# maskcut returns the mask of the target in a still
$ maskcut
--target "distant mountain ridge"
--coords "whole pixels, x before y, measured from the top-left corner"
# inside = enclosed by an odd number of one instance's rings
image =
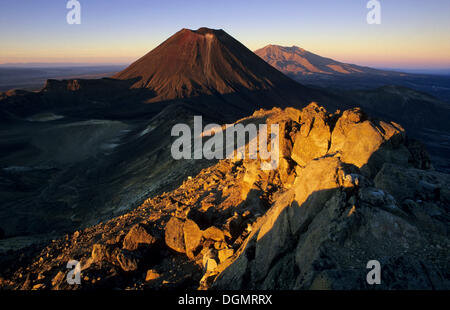
[[[405,87],[419,91],[428,93],[447,103],[450,103],[450,76],[445,74],[445,68],[440,75],[437,71],[423,72],[403,71],[399,69],[378,68],[378,69],[351,64],[341,62],[315,54],[296,46],[289,47],[285,47],[277,45],[269,45],[255,51],[255,54],[280,71],[303,85],[317,87],[328,90],[352,90],[371,89],[383,87],[387,85],[396,85]]]
[[[399,76],[405,74],[398,72],[380,70],[351,64],[344,63],[328,58],[317,55],[297,46],[287,47],[276,45],[269,45],[257,50],[256,49],[255,54],[280,71],[286,74],[293,75],[309,75],[313,74],[334,75],[368,74],[377,75],[392,75]]]

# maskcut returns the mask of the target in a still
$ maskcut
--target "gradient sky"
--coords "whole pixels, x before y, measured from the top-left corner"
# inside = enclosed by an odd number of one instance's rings
[[[82,11],[81,25],[68,25],[66,21],[66,0],[0,0],[0,63],[21,62],[72,62],[95,63],[128,63],[140,57],[182,28],[196,29],[200,27],[222,28],[252,50],[271,44],[289,46],[296,45],[323,56],[346,62],[379,67],[418,68],[450,68],[450,0],[381,0],[382,17],[381,25],[370,25],[366,24],[367,0],[208,0],[126,0],[80,0]]]

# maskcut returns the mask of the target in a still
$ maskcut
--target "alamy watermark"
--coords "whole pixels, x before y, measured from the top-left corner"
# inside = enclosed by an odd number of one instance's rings
[[[379,0],[369,0],[366,6],[369,11],[366,16],[366,20],[368,24],[381,24],[381,4]],[[69,0],[67,3],[66,8],[70,10],[67,14],[66,19],[68,24],[81,24],[81,3],[77,0]]]
[[[367,6],[366,6],[370,11],[367,13],[366,20],[368,24],[381,24],[381,4],[379,0],[371,0],[367,2]]]
[[[171,135],[178,137],[173,143],[171,147],[171,152],[172,156],[175,160],[186,159],[243,159],[258,159],[258,154],[261,161],[261,170],[273,170],[277,169],[279,160],[279,124],[270,124],[270,136],[268,130],[268,124],[262,124],[258,125],[250,123],[244,126],[243,124],[228,124],[223,128],[217,124],[208,124],[203,129],[202,116],[194,116],[194,123],[193,134],[190,126],[186,124],[177,124],[172,128]],[[204,137],[210,137],[204,144],[203,141]]]
[[[67,264],[66,269],[70,269],[67,275],[66,280],[69,285],[81,285],[81,265],[79,261],[75,260],[70,260]],[[377,285],[381,284],[381,263],[377,260],[371,260],[367,262],[366,268],[371,270],[367,273],[366,280],[369,285],[377,284]]]
[[[79,1],[75,0],[69,0],[67,3],[66,8],[70,10],[67,14],[66,17],[67,23],[71,25],[74,24],[81,24],[81,5]]]
[[[366,280],[369,285],[380,284],[381,284],[381,265],[379,261],[377,260],[371,260],[367,263],[366,267],[367,269],[371,269],[368,273],[366,277]]]
[[[79,261],[75,260],[70,260],[67,264],[66,268],[70,270],[67,275],[66,280],[69,285],[81,284],[81,265]]]

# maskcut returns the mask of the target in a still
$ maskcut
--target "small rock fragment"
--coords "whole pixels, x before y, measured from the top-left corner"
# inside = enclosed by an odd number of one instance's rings
[[[147,271],[145,281],[151,281],[159,278],[160,276],[160,274],[154,270],[152,269],[151,269]]]
[[[157,239],[150,234],[141,224],[135,224],[137,225],[133,226],[125,237],[123,243],[123,249],[130,250],[128,251],[133,251],[137,249],[141,244],[149,246],[154,245],[157,241]]]
[[[211,226],[203,232],[203,237],[206,239],[210,239],[216,241],[223,241],[225,238],[224,233],[218,228],[214,226]]]
[[[223,249],[218,252],[219,261],[221,262],[221,263],[225,261],[234,254],[234,253],[233,249]]]
[[[122,250],[117,256],[117,260],[120,266],[124,271],[128,272],[137,270],[139,262],[138,257],[137,257],[131,252],[124,250]]]

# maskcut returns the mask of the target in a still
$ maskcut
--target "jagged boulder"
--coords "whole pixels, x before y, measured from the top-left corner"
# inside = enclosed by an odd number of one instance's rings
[[[99,262],[104,261],[113,262],[115,259],[116,254],[117,256],[118,249],[113,246],[105,244],[94,244],[92,249],[91,256],[93,262]]]
[[[149,247],[157,243],[158,239],[151,235],[147,230],[142,224],[137,224],[132,227],[125,237],[123,241],[123,249],[131,251],[137,250],[139,246],[142,245]]]
[[[325,109],[323,107],[319,107],[315,102],[302,109],[300,117],[300,129],[294,137],[294,143],[291,157],[299,166],[304,166],[313,159],[321,157],[327,153],[330,146],[331,134],[330,126],[328,122],[329,116]]]
[[[126,272],[130,272],[135,271],[138,269],[140,261],[140,257],[135,253],[130,251],[124,250],[122,250],[117,256],[117,261],[121,268]]]
[[[357,166],[365,175],[373,177],[385,162],[392,162],[398,164],[407,165],[411,155],[405,146],[401,143],[404,138],[404,129],[400,126],[393,123],[379,122],[368,120],[360,121],[354,124],[351,120],[364,120],[362,115],[351,113],[345,116],[345,111],[343,116],[339,118],[333,131],[330,154],[338,153],[342,161]]]
[[[218,266],[217,259],[217,253],[211,249],[210,249],[208,250],[207,250],[203,257],[202,264],[203,264],[204,272],[207,273],[213,272],[217,267]]]
[[[413,155],[405,143],[405,131],[399,124],[371,119],[359,108],[344,111],[331,114],[315,103],[312,103],[300,111],[298,132],[295,125],[286,126],[286,122],[279,122],[284,131],[288,128],[292,130],[290,134],[282,133],[280,139],[280,144],[283,154],[280,159],[280,172],[283,183],[287,183],[292,166],[285,154],[291,153],[290,159],[303,168],[312,160],[326,156],[340,157],[341,161],[358,167],[364,175],[374,177],[385,162],[389,162],[406,166],[422,154],[418,145],[411,145]],[[291,150],[284,145],[288,145],[292,134],[293,146]]]
[[[218,257],[221,264],[231,257],[234,253],[233,249],[229,249],[225,248],[218,251]]]
[[[332,135],[331,140],[332,138],[332,145],[330,151],[332,153],[339,151],[343,148],[347,140],[346,138],[348,134],[353,128],[355,124],[358,124],[368,119],[367,115],[359,108],[355,108],[353,109],[344,111],[340,116],[338,111],[338,118],[333,129]]]
[[[214,226],[212,226],[203,231],[203,237],[206,239],[208,239],[216,241],[221,241],[225,240],[225,236],[222,230]]]
[[[183,226],[184,240],[186,252],[188,256],[192,257],[194,256],[194,252],[200,245],[200,243],[202,239],[202,232],[198,226],[194,221],[187,219],[189,220],[186,220]]]
[[[186,253],[184,234],[184,222],[176,217],[172,217],[167,224],[165,228],[165,241],[167,246],[172,249],[178,252],[182,253]]]

